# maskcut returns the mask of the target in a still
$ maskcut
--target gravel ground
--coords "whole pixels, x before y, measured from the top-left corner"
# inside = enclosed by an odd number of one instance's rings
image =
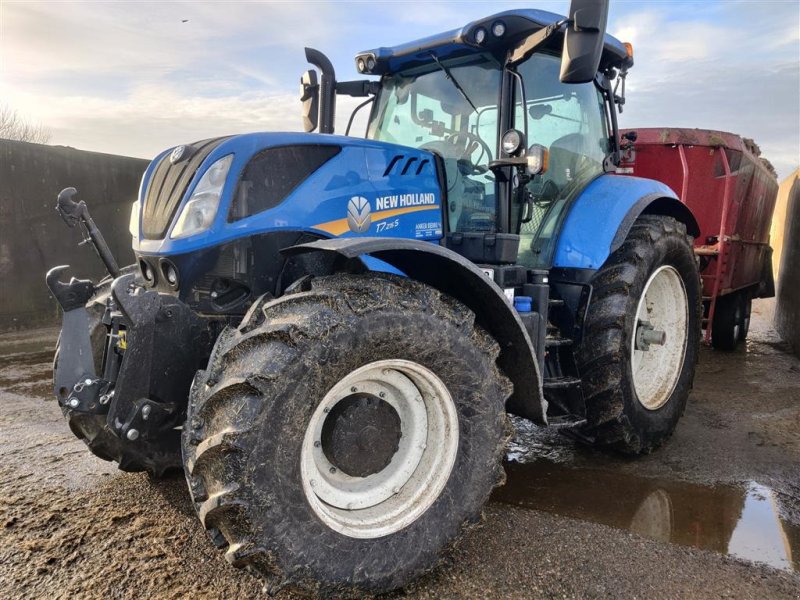
[[[703,350],[695,387],[686,414],[666,448],[635,461],[587,450],[558,435],[526,427],[512,445],[508,484],[487,507],[483,526],[472,531],[438,569],[394,597],[425,598],[725,598],[800,598],[800,365],[769,327],[771,303],[755,303],[753,330],[747,347],[729,355]],[[0,598],[229,598],[262,596],[262,586],[254,578],[229,566],[206,539],[192,511],[182,476],[156,481],[143,474],[125,474],[93,456],[70,433],[49,391],[50,363],[55,331],[0,336]],[[758,546],[770,526],[778,532],[779,546]],[[763,560],[780,568],[726,556],[726,552]]]

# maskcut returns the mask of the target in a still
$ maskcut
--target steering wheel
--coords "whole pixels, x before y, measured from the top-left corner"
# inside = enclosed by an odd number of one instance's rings
[[[488,172],[488,164],[492,159],[492,152],[489,146],[478,136],[469,132],[461,131],[453,134],[442,140],[423,144],[420,148],[437,152],[447,159],[455,160],[462,175],[479,175]],[[485,157],[489,157],[485,166],[476,163]],[[476,160],[472,160],[472,156],[479,148],[481,151]]]
[[[446,138],[445,142],[453,147],[461,155],[457,158],[460,168],[467,168],[470,172],[466,172],[465,175],[474,174],[485,174],[488,170],[488,164],[492,159],[492,153],[491,149],[485,141],[477,135],[466,131],[460,131]],[[486,166],[478,164],[484,157],[487,157]],[[474,161],[472,157],[479,148],[481,152]]]

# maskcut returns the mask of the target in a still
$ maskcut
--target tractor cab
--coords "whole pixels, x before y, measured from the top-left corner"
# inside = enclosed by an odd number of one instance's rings
[[[332,83],[337,93],[351,94],[355,88],[372,98],[366,138],[433,152],[438,159],[446,205],[446,246],[478,263],[512,262],[530,268],[551,267],[554,234],[568,203],[594,179],[618,163],[616,105],[625,100],[615,94],[611,81],[621,75],[623,79],[633,62],[630,46],[598,32],[605,29],[605,13],[591,11],[588,7],[573,6],[572,25],[564,32],[565,18],[540,10],[515,10],[497,14],[442,34],[394,47],[383,47],[357,54],[355,61],[359,73],[380,76],[379,82],[352,82]],[[333,110],[323,99],[320,113]],[[487,252],[486,236],[490,236],[492,252]],[[570,47],[583,46],[569,54]],[[317,121],[305,119],[313,127]]]

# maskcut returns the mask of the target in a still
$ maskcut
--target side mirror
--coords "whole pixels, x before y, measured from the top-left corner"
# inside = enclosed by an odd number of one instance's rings
[[[609,7],[609,0],[571,0],[569,15],[570,23],[565,34],[560,75],[561,83],[586,83],[593,80],[597,72],[602,54]]]
[[[301,99],[303,107],[303,113],[302,118],[304,132],[312,132],[317,128],[319,117],[319,87],[316,70],[308,70],[301,77]]]

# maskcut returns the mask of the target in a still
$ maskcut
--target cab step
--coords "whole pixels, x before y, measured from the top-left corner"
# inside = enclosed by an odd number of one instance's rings
[[[544,389],[567,389],[580,386],[581,380],[575,377],[562,377],[558,378],[545,379],[543,386]]]

